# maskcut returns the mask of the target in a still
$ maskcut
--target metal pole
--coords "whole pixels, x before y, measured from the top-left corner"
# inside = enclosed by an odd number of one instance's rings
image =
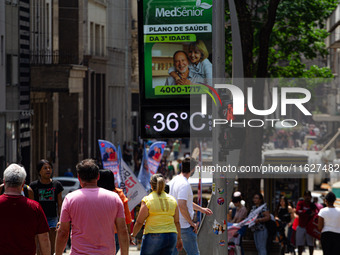
[[[213,175],[213,193],[210,201],[214,219],[213,226],[221,228],[223,233],[217,232],[219,233],[213,232],[212,237],[212,254],[216,255],[223,254],[228,254],[228,250],[227,229],[224,229],[227,218],[227,209],[228,211],[227,200],[228,195],[227,190],[226,175],[222,173],[215,173]],[[216,82],[220,80],[224,83],[223,81],[225,77],[225,1],[215,0],[213,6],[213,64],[213,76]],[[213,129],[213,165],[222,165],[223,163],[219,157],[220,145],[218,140],[220,131],[219,125]],[[219,108],[215,107],[212,107],[213,111],[213,116],[217,117]]]
[[[215,172],[213,175],[213,181],[212,194],[209,206],[215,214],[203,219],[198,238],[199,242],[199,246],[201,254],[212,254],[216,255],[223,254],[228,254],[227,228],[224,230],[228,212],[228,206],[232,195],[235,177],[225,173],[219,173]],[[225,8],[224,1],[216,0],[213,3],[213,70],[214,84],[219,83],[225,83],[224,79],[225,75]],[[231,15],[233,55],[233,83],[243,90],[243,66],[241,41],[236,10],[234,0],[228,0]],[[220,149],[219,137],[220,131],[219,124],[213,130],[213,165],[225,166],[227,164],[233,166],[237,166],[239,160],[240,150],[235,150],[229,151],[229,156],[225,155],[219,155]],[[212,228],[217,225],[221,225],[223,233],[216,232]],[[213,115],[215,118],[218,114],[218,109],[213,106]]]
[[[125,50],[125,115],[124,113],[125,119],[124,142],[127,142],[128,138],[128,130],[130,130],[128,126],[129,121],[128,117],[129,115],[128,111],[129,101],[128,95],[129,83],[129,66],[128,62],[129,58],[129,26],[130,28],[129,18],[130,14],[129,9],[129,1],[131,0],[125,0]]]
[[[228,190],[226,176],[222,173],[213,173],[213,180],[212,194],[209,206],[212,210],[214,214],[208,217],[204,217],[198,238],[200,250],[201,254],[212,254],[216,255],[223,254],[228,254],[227,235],[226,223],[227,217],[227,202]],[[213,24],[212,28],[213,36],[213,60],[212,58],[214,84],[219,83],[224,83],[225,71],[225,2],[220,0],[215,0],[213,3]],[[213,143],[213,166],[222,165],[218,158],[220,149],[218,139],[220,129],[217,127],[213,129],[212,139]],[[213,116],[216,117],[218,113],[218,108],[213,106]],[[220,228],[222,231],[216,231],[216,228]]]

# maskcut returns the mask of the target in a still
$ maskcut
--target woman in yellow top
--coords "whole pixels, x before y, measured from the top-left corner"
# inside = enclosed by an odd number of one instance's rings
[[[165,184],[165,180],[161,174],[154,174],[151,178],[150,182],[152,191],[149,195],[143,198],[140,211],[133,229],[132,237],[135,237],[143,225],[145,220],[145,225],[141,248],[141,255],[171,255],[176,247],[180,251],[183,246],[180,232],[179,215],[179,208],[178,210],[176,199],[164,192]]]

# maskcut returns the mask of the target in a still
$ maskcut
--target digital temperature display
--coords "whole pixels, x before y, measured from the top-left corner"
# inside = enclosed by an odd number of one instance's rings
[[[188,137],[194,137],[211,136],[212,128],[212,114],[203,115],[199,110],[195,111],[186,111],[181,108],[176,109],[176,107],[166,108],[158,108],[152,108],[146,109],[142,111],[141,121],[142,129],[142,137],[147,138],[165,138]]]

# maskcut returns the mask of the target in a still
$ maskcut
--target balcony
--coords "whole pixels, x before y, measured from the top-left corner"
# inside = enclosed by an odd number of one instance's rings
[[[70,64],[79,64],[78,62],[78,58],[77,54],[70,52],[52,51],[54,52],[47,50],[39,50],[35,51],[30,51],[30,64],[33,65],[49,65]]]
[[[88,69],[87,67],[80,65],[37,65],[31,67],[31,92],[58,92],[79,93],[83,91],[83,79],[85,78],[86,72]]]

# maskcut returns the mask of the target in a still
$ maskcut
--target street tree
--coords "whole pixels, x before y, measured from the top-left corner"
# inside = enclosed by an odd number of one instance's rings
[[[318,57],[325,58],[328,53],[324,42],[328,34],[325,28],[326,20],[338,4],[338,0],[235,0],[240,30],[242,52],[243,58],[243,69],[245,78],[264,78],[293,77],[297,78],[328,77],[332,76],[330,69],[326,67],[319,67],[315,65],[308,68],[304,62],[306,60],[312,60]],[[263,128],[246,128],[245,133],[246,138],[241,152],[240,165],[261,165],[261,159]],[[260,182],[253,179],[241,179],[239,189],[245,193],[248,206],[252,195],[260,190]],[[231,74],[232,53],[231,34],[230,27],[226,28],[226,72]],[[256,109],[263,109],[264,84],[258,83],[254,89],[253,101]],[[225,0],[227,17],[228,20],[228,1]],[[245,119],[255,118],[248,112]],[[245,87],[250,86],[246,82]]]

